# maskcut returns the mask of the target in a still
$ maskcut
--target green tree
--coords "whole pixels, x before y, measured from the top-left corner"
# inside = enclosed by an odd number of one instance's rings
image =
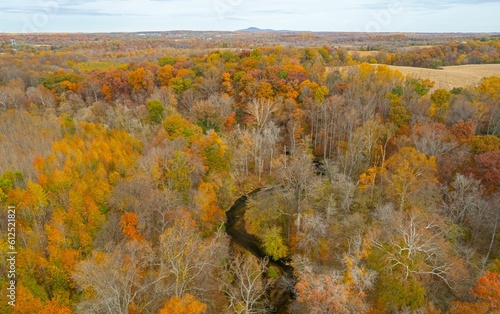
[[[154,99],[156,100],[149,100],[147,103],[148,115],[148,119],[151,123],[156,125],[161,123],[165,116],[164,108],[163,105],[160,100]]]
[[[188,200],[189,192],[192,186],[192,182],[189,176],[193,169],[188,163],[185,154],[179,151],[176,151],[173,158],[167,161],[166,177],[167,181],[167,186],[171,189],[175,190],[181,193],[184,201],[187,202]]]
[[[285,244],[283,238],[281,234],[282,233],[282,229],[278,227],[273,227],[263,236],[263,248],[265,253],[270,256],[275,260],[286,257],[288,254],[288,248]]]

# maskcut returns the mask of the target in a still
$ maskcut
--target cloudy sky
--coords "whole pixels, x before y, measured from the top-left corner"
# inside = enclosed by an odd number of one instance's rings
[[[294,30],[328,31],[439,32],[500,32],[500,0],[365,0],[336,1],[332,0],[141,0],[0,0],[0,32],[117,32],[183,30],[237,30],[253,26],[263,28]]]

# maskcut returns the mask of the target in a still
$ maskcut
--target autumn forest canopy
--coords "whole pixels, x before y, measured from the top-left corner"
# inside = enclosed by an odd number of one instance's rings
[[[406,76],[386,65],[439,69],[451,65],[500,64],[500,37],[491,35],[467,34],[408,34],[174,32],[134,34],[50,34],[0,35],[0,272],[0,313],[499,313],[500,301],[500,76],[486,76],[477,84],[442,90],[431,78]],[[6,238],[9,206],[16,207],[16,307],[8,305],[9,244]],[[226,210],[235,209],[234,228],[246,236],[241,243],[226,233]]]

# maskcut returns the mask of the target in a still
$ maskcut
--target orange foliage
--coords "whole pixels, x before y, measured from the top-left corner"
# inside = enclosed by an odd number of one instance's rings
[[[476,298],[477,302],[454,302],[450,311],[450,313],[455,314],[484,313],[496,313],[500,312],[500,277],[498,273],[486,272],[478,281],[476,286],[472,292],[472,295]]]
[[[113,97],[111,89],[107,84],[103,84],[102,89],[101,87],[101,92],[103,95],[105,100],[109,102],[111,102],[113,99]]]
[[[70,314],[74,312],[70,309],[70,308],[63,305],[59,305],[55,300],[49,300],[45,305],[38,314]]]
[[[168,86],[168,85],[170,81],[174,76],[173,74],[174,68],[170,65],[168,64],[158,69],[157,74],[157,80],[159,85],[162,86]]]
[[[195,196],[195,200],[198,204],[200,208],[200,218],[203,223],[211,225],[224,221],[225,216],[224,212],[217,204],[217,193],[218,187],[214,183],[208,182],[203,182],[199,185],[197,195]]]
[[[159,310],[158,314],[199,314],[205,312],[207,306],[203,303],[196,299],[194,296],[187,294],[182,299],[177,296],[172,297],[172,298],[164,303],[164,307]]]
[[[43,308],[43,304],[41,300],[35,297],[31,291],[22,284],[18,282],[16,289],[16,305],[13,310],[12,314],[28,314],[39,313]]]
[[[225,128],[226,131],[230,131],[232,130],[234,125],[236,124],[235,114],[234,112],[229,115],[224,124]]]
[[[144,236],[137,230],[138,218],[136,214],[134,213],[125,213],[121,218],[121,229],[124,235],[130,239],[133,240],[140,242],[140,241],[144,240]]]

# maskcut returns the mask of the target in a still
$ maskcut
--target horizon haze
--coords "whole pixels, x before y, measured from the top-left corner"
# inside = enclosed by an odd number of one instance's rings
[[[121,0],[117,1],[101,0],[86,1],[52,0],[44,0],[34,3],[30,0],[22,0],[15,2],[0,0],[0,31],[11,33],[56,32],[136,32],[182,30],[205,31],[232,31],[254,27],[262,29],[325,32],[448,32],[500,32],[497,14],[500,10],[499,1],[485,0],[477,1],[467,0],[419,1],[411,0],[377,1],[358,0],[348,3],[336,1],[314,0],[307,3],[281,0],[272,2],[236,0]]]

